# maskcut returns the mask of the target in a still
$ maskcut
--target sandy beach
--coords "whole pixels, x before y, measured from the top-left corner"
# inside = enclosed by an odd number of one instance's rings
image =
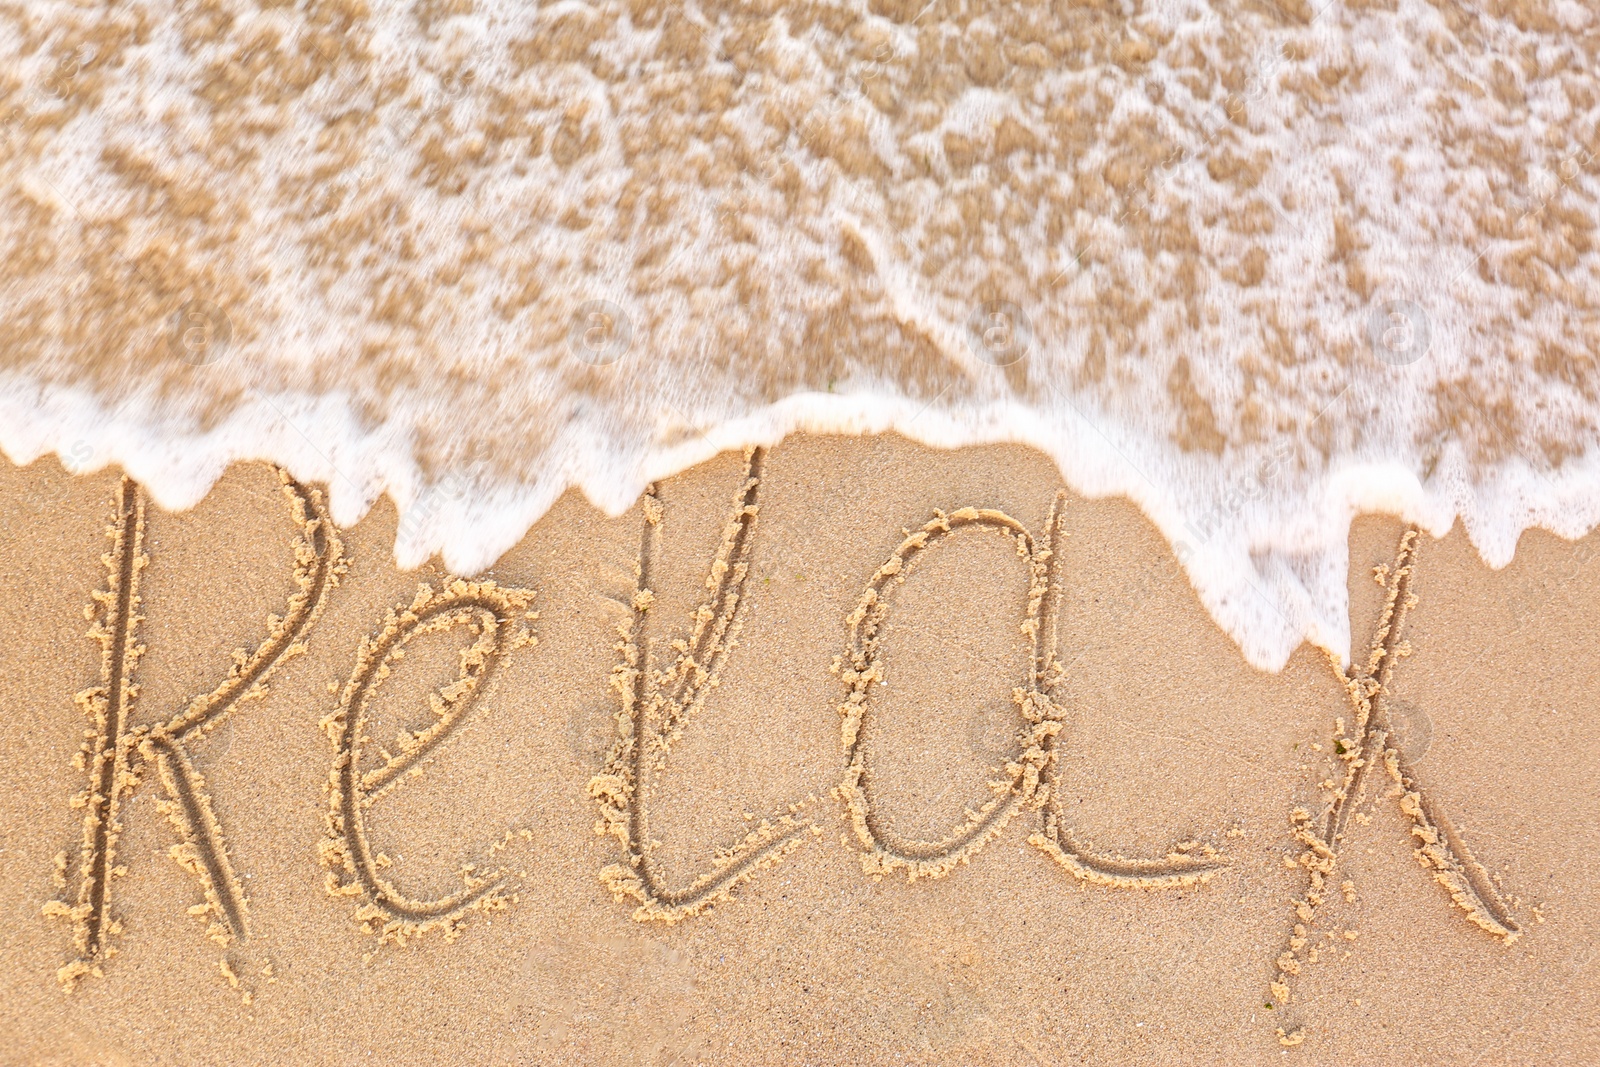
[[[0,7],[0,649],[7,775],[0,793],[0,1065],[1161,1065],[1600,1064],[1600,634],[1600,6],[1571,0],[826,2],[32,0]]]
[[[1169,546],[1131,503],[1067,495],[1050,460],[1016,445],[937,451],[898,438],[800,436],[753,454],[727,453],[663,483],[618,519],[569,492],[518,546],[479,576],[394,566],[395,512],[385,500],[354,528],[332,527],[318,486],[298,486],[264,464],[236,465],[194,510],[167,514],[115,470],[73,477],[51,457],[0,474],[0,699],[12,710],[0,818],[0,1062],[21,1064],[689,1063],[1581,1063],[1600,1057],[1599,745],[1591,728],[1600,543],[1528,532],[1509,567],[1487,569],[1459,528],[1440,541],[1381,516],[1359,519],[1351,533],[1349,674],[1308,644],[1277,675],[1255,670],[1200,606]]]

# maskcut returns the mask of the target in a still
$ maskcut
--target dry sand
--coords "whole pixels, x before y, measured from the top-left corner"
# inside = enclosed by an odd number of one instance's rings
[[[900,440],[797,437],[752,458],[728,453],[674,480],[616,520],[570,495],[487,574],[460,585],[436,567],[401,573],[390,562],[395,513],[384,502],[353,530],[319,521],[320,495],[261,465],[237,466],[193,512],[167,515],[112,471],[74,478],[50,460],[0,471],[0,698],[12,716],[0,825],[0,1063],[617,1063],[1578,1063],[1600,1058],[1599,744],[1592,729],[1600,539],[1571,544],[1533,532],[1506,570],[1484,568],[1459,529],[1439,543],[1381,517],[1358,521],[1350,542],[1353,682],[1308,646],[1277,676],[1253,671],[1199,606],[1167,546],[1129,503],[1060,498],[1053,466],[1020,447],[936,452]]]

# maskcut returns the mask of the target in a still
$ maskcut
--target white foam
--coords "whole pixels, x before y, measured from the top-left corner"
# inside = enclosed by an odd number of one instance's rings
[[[463,573],[487,566],[573,485],[615,514],[648,484],[724,450],[796,432],[897,432],[936,446],[1018,441],[1048,453],[1076,493],[1133,499],[1172,543],[1206,607],[1255,665],[1276,670],[1306,638],[1347,657],[1346,540],[1353,515],[1385,511],[1441,536],[1459,518],[1488,564],[1503,566],[1530,525],[1576,538],[1600,520],[1600,254],[1592,250],[1600,189],[1600,39],[1592,11],[1568,0],[1528,0],[1515,20],[1397,0],[1389,8],[1324,5],[1306,22],[1223,0],[1093,9],[1067,5],[842,3],[763,16],[754,6],[483,2],[473,14],[426,23],[414,4],[353,5],[336,33],[296,8],[200,26],[178,9],[151,14],[138,35],[107,32],[123,14],[52,0],[0,15],[0,52],[22,80],[0,122],[0,236],[8,252],[1,281],[0,446],[19,464],[55,451],[75,470],[121,464],[169,508],[193,505],[233,460],[270,459],[330,488],[334,519],[352,524],[384,493],[401,510],[396,559],[412,567],[436,552]],[[197,301],[221,309],[233,336],[204,367],[180,360],[173,322]],[[1022,310],[1032,347],[998,367],[974,330],[999,302]],[[599,300],[628,322],[617,361],[594,367],[573,347]],[[308,79],[301,58],[331,49],[339,57]]]
[[[1350,522],[1358,513],[1390,513],[1442,537],[1460,515],[1487,563],[1498,568],[1509,562],[1519,533],[1536,524],[1573,539],[1600,522],[1600,473],[1592,456],[1552,477],[1508,464],[1486,483],[1469,481],[1459,461],[1427,487],[1404,462],[1346,462],[1294,492],[1273,492],[1251,482],[1241,495],[1236,470],[1176,454],[1159,457],[1160,443],[1126,438],[1076,415],[1062,421],[1014,404],[999,404],[956,417],[896,397],[804,393],[709,427],[679,444],[630,455],[582,427],[554,451],[562,458],[522,485],[479,483],[464,471],[428,486],[409,454],[409,434],[393,425],[362,432],[340,399],[261,399],[208,432],[182,435],[106,411],[91,397],[62,388],[30,395],[14,378],[0,383],[0,446],[19,465],[53,451],[78,473],[118,465],[144,484],[162,507],[181,510],[197,503],[231,461],[270,458],[303,479],[328,484],[334,521],[354,525],[381,493],[390,495],[401,514],[396,559],[414,568],[436,552],[460,574],[483,569],[516,543],[570,484],[611,515],[626,512],[646,484],[688,468],[722,451],[753,444],[774,445],[794,431],[861,434],[893,431],[937,447],[1014,441],[1036,447],[1055,459],[1072,491],[1088,497],[1125,496],[1138,504],[1174,546],[1202,602],[1258,668],[1278,670],[1302,639],[1349,656],[1344,548]]]

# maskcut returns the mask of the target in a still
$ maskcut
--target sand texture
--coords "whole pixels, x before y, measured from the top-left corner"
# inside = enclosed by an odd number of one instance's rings
[[[50,457],[0,474],[0,697],[10,714],[0,818],[0,1064],[525,1064],[1582,1063],[1600,1059],[1600,742],[1592,728],[1600,543],[1529,532],[1510,566],[1490,571],[1459,528],[1439,540],[1390,518],[1361,518],[1349,538],[1351,663],[1304,644],[1279,674],[1256,671],[1206,613],[1165,541],[1131,503],[1072,495],[1049,458],[1014,445],[935,451],[902,439],[797,436],[770,448],[728,452],[655,486],[617,519],[570,493],[485,574],[394,566],[395,512],[386,500],[350,529],[332,522],[324,491],[263,464],[235,465],[192,511],[170,514],[118,470],[74,477]]]
[[[21,466],[53,453],[72,470],[125,469],[166,509],[192,507],[236,459],[268,459],[327,489],[329,515],[350,527],[384,494],[398,507],[396,558],[473,572],[494,563],[573,487],[615,516],[655,482],[729,451],[808,433],[894,432],[935,447],[1023,443],[1050,456],[1077,497],[1133,499],[1172,544],[1202,603],[1255,667],[1277,671],[1305,639],[1349,658],[1343,555],[1356,513],[1400,514],[1437,538],[1460,525],[1487,561],[1502,566],[1530,526],[1577,538],[1600,523],[1600,4],[1583,0],[258,0],[13,0],[0,10],[0,450]]]

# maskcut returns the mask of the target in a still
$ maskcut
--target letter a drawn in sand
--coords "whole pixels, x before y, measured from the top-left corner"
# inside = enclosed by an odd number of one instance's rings
[[[847,764],[845,780],[837,789],[864,849],[863,866],[873,876],[904,869],[910,878],[943,876],[981,850],[1025,806],[1043,811],[1042,826],[1028,840],[1075,877],[1106,886],[1155,888],[1187,886],[1207,881],[1225,866],[1210,848],[1191,856],[1186,845],[1158,861],[1092,855],[1073,843],[1057,799],[1055,742],[1065,715],[1054,695],[1063,674],[1056,653],[1061,588],[1058,572],[1061,499],[1056,500],[1043,546],[1018,521],[998,511],[968,508],[935,518],[905,540],[869,583],[856,610],[846,620],[852,640],[835,667],[851,690],[840,709]],[[1029,603],[1022,629],[1034,644],[1027,684],[1012,691],[1023,720],[1019,736],[1023,751],[990,786],[993,796],[940,842],[906,841],[891,834],[874,813],[870,764],[861,740],[874,684],[881,681],[880,633],[894,588],[905,581],[924,552],[959,530],[993,531],[1011,541],[1030,570]],[[620,660],[612,679],[623,705],[617,716],[619,736],[604,770],[590,781],[590,792],[602,805],[596,832],[614,834],[624,845],[625,861],[602,870],[602,878],[617,897],[638,900],[634,919],[673,922],[697,914],[760,869],[776,862],[821,828],[795,819],[798,804],[776,821],[766,821],[736,845],[717,854],[710,869],[681,891],[663,887],[651,861],[647,803],[650,776],[661,772],[685,721],[716,685],[738,627],[758,506],[762,452],[751,451],[747,477],[706,582],[711,595],[696,612],[690,639],[671,642],[679,657],[670,669],[652,670],[645,620],[653,601],[650,580],[663,509],[653,486],[643,500],[645,523],[631,617],[621,625]]]
[[[1334,747],[1343,764],[1342,782],[1335,787],[1319,830],[1305,808],[1296,808],[1290,818],[1295,838],[1304,848],[1297,863],[1310,873],[1310,885],[1304,898],[1294,902],[1295,920],[1288,946],[1275,962],[1280,975],[1271,988],[1279,1003],[1292,1002],[1291,980],[1318,957],[1310,929],[1336,865],[1352,817],[1365,792],[1369,773],[1380,760],[1392,783],[1388,791],[1412,822],[1411,835],[1419,841],[1413,856],[1444,888],[1469,921],[1508,944],[1522,933],[1486,871],[1439,806],[1425,794],[1402,749],[1390,743],[1394,735],[1386,706],[1395,665],[1412,651],[1403,634],[1405,622],[1418,597],[1411,591],[1420,532],[1413,526],[1402,535],[1394,565],[1377,572],[1388,591],[1365,666],[1339,673],[1354,713],[1354,738],[1344,736],[1342,717]],[[1300,1044],[1303,1034],[1279,1028],[1279,1038],[1286,1045]],[[1345,883],[1346,895],[1353,895],[1354,885]]]
[[[337,752],[328,785],[327,837],[321,843],[321,860],[329,870],[325,887],[331,895],[361,897],[355,918],[383,944],[404,944],[407,939],[442,926],[447,942],[456,939],[468,912],[505,906],[500,871],[478,871],[472,864],[462,868],[463,889],[428,902],[409,898],[381,873],[392,861],[370,845],[365,816],[376,800],[423,772],[419,763],[454,731],[477,701],[504,654],[537,643],[531,625],[539,615],[529,609],[534,591],[501,587],[494,583],[454,580],[438,593],[423,585],[408,608],[391,612],[381,633],[363,641],[352,676],[343,691],[338,709],[321,722]],[[383,764],[364,773],[359,765],[370,704],[380,685],[404,658],[406,645],[416,636],[446,632],[464,624],[477,639],[461,652],[458,679],[428,696],[435,720],[423,729],[401,732],[394,753],[380,748]]]
[[[716,685],[740,626],[751,549],[759,508],[758,498],[764,449],[748,451],[746,475],[705,583],[710,595],[694,614],[690,637],[669,643],[678,656],[667,669],[654,669],[647,621],[654,597],[651,585],[664,510],[655,486],[649,486],[643,499],[644,524],[630,616],[620,624],[619,660],[610,680],[622,703],[616,717],[619,735],[601,772],[591,779],[588,789],[601,807],[595,833],[616,835],[624,850],[624,862],[603,868],[601,878],[619,900],[631,898],[639,902],[633,918],[671,923],[698,914],[763,868],[774,864],[805,841],[804,830],[821,830],[794,817],[795,807],[775,821],[764,820],[739,843],[717,852],[709,869],[682,890],[664,886],[651,858],[648,806],[652,778],[664,771],[671,750],[689,719]]]
[[[935,517],[905,539],[870,581],[848,621],[850,641],[835,667],[850,690],[840,709],[847,767],[844,782],[834,791],[845,804],[860,845],[864,870],[875,877],[903,869],[909,879],[942,877],[977,854],[1025,807],[1042,811],[1042,827],[1027,839],[1068,873],[1090,883],[1114,887],[1173,888],[1206,882],[1226,865],[1209,847],[1191,856],[1185,844],[1163,859],[1132,859],[1092,855],[1074,843],[1058,798],[1056,742],[1066,717],[1058,695],[1063,673],[1057,654],[1061,595],[1060,552],[1064,495],[1059,493],[1048,517],[1046,535],[1039,544],[1019,521],[998,510],[967,508]],[[895,590],[909,578],[926,552],[962,531],[988,532],[1008,539],[1029,569],[1029,598],[1021,629],[1033,644],[1030,668],[1023,685],[1012,690],[1021,720],[1017,737],[1021,751],[989,785],[992,796],[976,810],[967,809],[962,823],[938,841],[906,840],[895,835],[874,811],[872,767],[862,740],[874,687],[885,679],[880,661],[883,628]]]
[[[121,929],[109,913],[110,879],[125,870],[115,862],[121,804],[140,783],[144,764],[155,764],[170,799],[160,803],[181,838],[168,852],[201,881],[206,902],[190,911],[211,916],[210,935],[221,943],[248,937],[248,904],[233,869],[224,835],[204,780],[194,767],[189,752],[242,703],[265,695],[267,678],[282,663],[305,651],[304,635],[319,617],[327,593],[343,570],[342,545],[317,491],[304,487],[279,470],[280,482],[301,535],[295,540],[295,586],[283,616],[269,616],[267,637],[253,653],[237,649],[227,678],[210,693],[196,698],[185,710],[158,725],[133,728],[129,722],[139,688],[133,676],[144,647],[137,642],[140,602],[138,580],[149,559],[143,552],[146,511],[138,485],[126,477],[119,483],[115,521],[108,530],[113,550],[104,557],[109,581],[86,612],[94,623],[89,633],[102,647],[102,683],[78,694],[77,700],[96,723],[78,762],[89,770],[89,790],[74,802],[86,809],[80,864],[80,888],[76,905],[50,902],[44,912],[73,919],[78,958],[60,969],[57,977],[70,989],[84,974],[100,974],[102,962],[116,953],[107,938]]]

